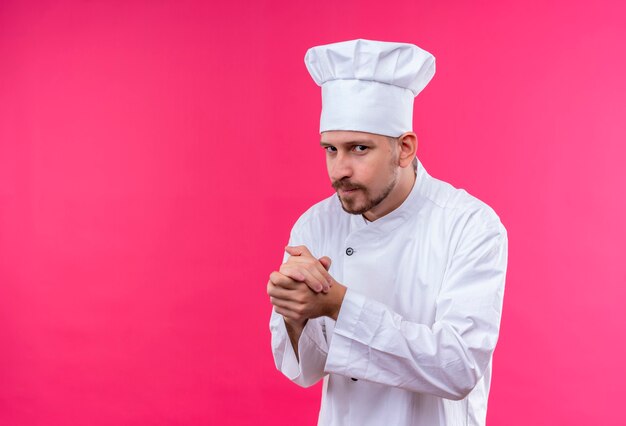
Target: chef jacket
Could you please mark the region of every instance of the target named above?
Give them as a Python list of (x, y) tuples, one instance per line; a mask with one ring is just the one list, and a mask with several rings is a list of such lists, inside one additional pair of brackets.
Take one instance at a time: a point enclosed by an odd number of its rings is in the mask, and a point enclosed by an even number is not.
[(333, 260), (329, 273), (347, 288), (337, 320), (323, 317), (308, 320), (298, 342), (299, 361), (291, 345), (282, 316), (273, 311), (270, 321), (273, 354), (277, 369), (300, 386), (309, 387), (323, 378), (322, 400), (318, 425), (398, 425), (429, 426), (484, 425), (492, 367), (492, 357), (499, 331), (507, 261), (507, 232), (496, 213), (487, 205), (463, 190), (430, 176), (418, 159), (415, 185), (401, 206), (373, 222), (368, 222), (363, 216), (345, 213), (335, 195), (313, 206), (298, 219), (292, 230), (289, 245), (306, 245), (315, 257), (328, 256)]

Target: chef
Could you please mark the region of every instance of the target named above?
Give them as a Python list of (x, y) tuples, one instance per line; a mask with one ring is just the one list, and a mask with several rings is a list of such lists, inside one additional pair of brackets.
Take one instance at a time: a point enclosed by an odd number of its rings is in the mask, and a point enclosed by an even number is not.
[(281, 267), (270, 274), (267, 290), (273, 308), (270, 323), (273, 356), (278, 369), (291, 380), (304, 388), (324, 380), (318, 425), (419, 425), (428, 426), (484, 425), (492, 370), (492, 356), (498, 338), (507, 263), (507, 232), (494, 210), (468, 193), (430, 175), (416, 155), (417, 141), (412, 124), (414, 97), (428, 84), (435, 72), (435, 57), (415, 45), (359, 39), (309, 48), (304, 61), (314, 81), (322, 88), (321, 147), (325, 152), (328, 174), (336, 194), (312, 206), (295, 222)]

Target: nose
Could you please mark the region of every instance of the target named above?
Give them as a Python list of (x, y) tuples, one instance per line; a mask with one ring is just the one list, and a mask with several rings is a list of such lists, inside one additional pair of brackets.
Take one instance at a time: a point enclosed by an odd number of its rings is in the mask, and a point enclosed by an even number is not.
[(341, 152), (337, 152), (336, 156), (332, 159), (328, 159), (328, 171), (330, 179), (334, 182), (340, 180), (344, 178), (349, 178), (353, 175), (353, 170), (351, 162), (349, 156)]

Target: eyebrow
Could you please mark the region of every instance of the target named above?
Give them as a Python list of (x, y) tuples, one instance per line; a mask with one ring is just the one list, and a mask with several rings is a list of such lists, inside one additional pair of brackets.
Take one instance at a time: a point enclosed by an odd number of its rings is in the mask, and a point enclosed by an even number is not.
[[(355, 140), (343, 142), (340, 144), (349, 145), (357, 145), (366, 143), (373, 144), (374, 144), (374, 140), (365, 139), (363, 140)], [(320, 141), (320, 145), (323, 146), (327, 146), (332, 145), (334, 144), (330, 142)]]

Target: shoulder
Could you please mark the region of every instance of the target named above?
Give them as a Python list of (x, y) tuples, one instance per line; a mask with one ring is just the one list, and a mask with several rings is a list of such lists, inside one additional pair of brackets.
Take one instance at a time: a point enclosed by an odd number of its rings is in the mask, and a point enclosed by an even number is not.
[(429, 225), (434, 225), (438, 236), (446, 235), (445, 240), (449, 242), (447, 248), (448, 268), (457, 263), (465, 266), (472, 259), (494, 259), (494, 261), (506, 263), (506, 255), (508, 244), (507, 231), (499, 216), (491, 206), (464, 189), (455, 187), (451, 184), (427, 175), (421, 192), (429, 208)]
[(452, 219), (456, 224), (462, 228), (469, 228), (477, 231), (486, 230), (495, 231), (506, 235), (506, 230), (499, 216), (492, 207), (464, 189), (455, 187), (449, 183), (427, 175), (422, 190), (422, 196), (427, 199), (430, 204), (434, 214), (440, 214)]

